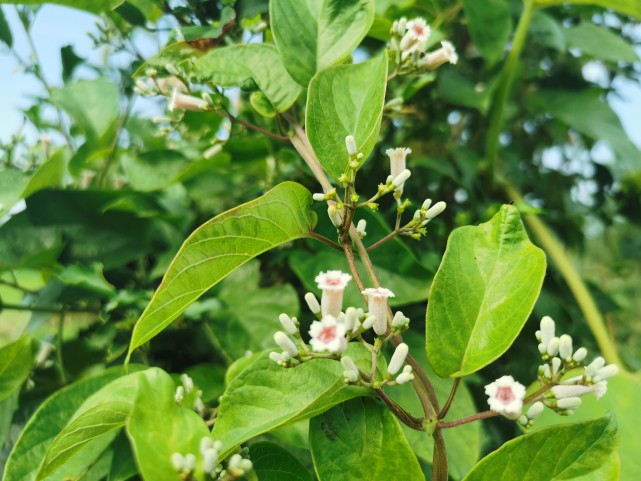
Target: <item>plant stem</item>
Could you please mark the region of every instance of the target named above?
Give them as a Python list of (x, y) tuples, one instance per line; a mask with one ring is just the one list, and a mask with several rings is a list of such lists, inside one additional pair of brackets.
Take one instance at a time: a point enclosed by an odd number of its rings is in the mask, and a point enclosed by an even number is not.
[(289, 137), (277, 134), (270, 131), (254, 124), (239, 118), (235, 117), (228, 113), (224, 116), (227, 118), (233, 123), (238, 124), (250, 129), (258, 132), (268, 137), (279, 141), (286, 142), (290, 140)]
[[(535, 214), (524, 214), (524, 220), (537, 238), (544, 249), (554, 262), (572, 293), (590, 329), (596, 340), (602, 354), (609, 363), (614, 363), (624, 369), (624, 365), (608, 332), (605, 321), (586, 285), (577, 271), (563, 246), (558, 240), (548, 226)], [(504, 187), (508, 195), (518, 202), (523, 202), (522, 196), (516, 188), (507, 184)]]
[(514, 37), (511, 48), (501, 73), (501, 79), (494, 100), (494, 106), (492, 110), (486, 142), (486, 160), (488, 167), (489, 178), (494, 185), (499, 168), (498, 161), (499, 139), (503, 122), (503, 115), (506, 103), (510, 93), (513, 82), (516, 69), (520, 55), (526, 40), (527, 34), (535, 8), (535, 0), (524, 0), (524, 8), (519, 21)]
[(64, 366), (62, 353), (63, 349), (63, 343), (65, 315), (65, 311), (61, 311), (59, 318), (58, 331), (56, 342), (56, 352), (58, 369), (60, 376), (61, 381), (63, 385), (67, 385), (67, 379)]
[(399, 230), (394, 230), (388, 234), (384, 237), (380, 239), (366, 249), (368, 253), (369, 252), (370, 252), (386, 242), (397, 236), (401, 231)]
[(422, 431), (423, 429), (421, 423), (410, 415), (401, 407), (397, 403), (391, 399), (384, 393), (382, 389), (376, 387), (376, 391), (379, 396), (385, 403), (392, 412), (398, 419), (409, 427), (415, 430)]
[(438, 419), (444, 419), (447, 414), (455, 397), (458, 388), (461, 381), (461, 377), (457, 377), (454, 381), (450, 393), (446, 402), (444, 406), (438, 415)]
[(444, 429), (455, 427), (464, 424), (478, 420), (493, 417), (499, 414), (493, 411), (489, 410), (479, 413), (452, 421), (448, 422), (440, 422), (437, 424), (437, 428)]
[(120, 137), (131, 112), (134, 101), (134, 97), (129, 97), (126, 105), (125, 110), (119, 120), (109, 154), (101, 171), (98, 176), (96, 183), (98, 187), (102, 187), (107, 177), (108, 172), (116, 156), (118, 144)]
[(448, 467), (447, 452), (441, 428), (437, 428), (433, 434), (434, 444), (433, 453), (432, 476), (432, 481), (448, 481)]
[(322, 242), (332, 248), (341, 252), (343, 252), (343, 249), (338, 243), (334, 242), (326, 237), (315, 232), (310, 232), (309, 235), (310, 237)]

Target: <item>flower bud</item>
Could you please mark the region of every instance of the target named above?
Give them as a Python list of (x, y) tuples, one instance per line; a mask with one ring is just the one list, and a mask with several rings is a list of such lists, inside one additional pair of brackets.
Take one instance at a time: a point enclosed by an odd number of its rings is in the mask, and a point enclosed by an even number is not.
[(202, 111), (208, 108), (209, 104), (203, 99), (180, 93), (178, 89), (174, 89), (171, 97), (169, 106), (168, 107), (169, 111), (179, 110), (196, 111)]
[(281, 363), (285, 362), (285, 361), (282, 355), (276, 352), (270, 352), (269, 355), (269, 359), (276, 363), (280, 365)]
[(234, 454), (229, 458), (228, 465), (228, 470), (231, 470), (238, 469), (243, 458), (240, 454)]
[(281, 349), (286, 352), (293, 357), (297, 357), (299, 353), (298, 349), (291, 339), (282, 331), (277, 331), (274, 335), (274, 341), (278, 344)]
[(348, 307), (345, 313), (343, 321), (347, 332), (351, 332), (358, 320), (358, 316), (357, 309), (353, 307)]
[(414, 379), (414, 375), (411, 373), (403, 372), (397, 376), (396, 380), (397, 384), (401, 385), (406, 383)]
[(308, 306), (308, 307), (313, 314), (318, 316), (321, 311), (320, 305), (314, 294), (310, 292), (309, 292), (305, 294), (304, 298)]
[(361, 327), (365, 330), (372, 328), (376, 320), (376, 316), (372, 315), (369, 315), (363, 322)]
[(559, 338), (555, 337), (548, 342), (546, 351), (549, 356), (554, 356), (558, 353), (559, 343)]
[(584, 375), (588, 378), (592, 378), (596, 373), (600, 369), (605, 365), (605, 360), (603, 357), (599, 356), (592, 361), (585, 369)]
[(537, 418), (543, 411), (544, 409), (544, 404), (539, 401), (532, 404), (532, 406), (528, 409), (527, 413), (527, 417), (529, 420), (533, 420)]
[(599, 378), (599, 380), (605, 380), (614, 376), (618, 374), (619, 370), (618, 366), (615, 364), (610, 364), (597, 370), (596, 374)]
[(580, 348), (576, 350), (576, 351), (572, 357), (572, 360), (577, 363), (579, 363), (583, 361), (587, 356), (588, 350), (584, 347), (580, 347)]
[(409, 178), (411, 176), (411, 172), (409, 169), (405, 169), (392, 180), (392, 183), (396, 188), (401, 189), (404, 184)]
[(405, 317), (402, 311), (397, 311), (394, 316), (392, 322), (392, 327), (394, 327), (398, 328), (403, 327), (409, 324), (409, 318)]
[(444, 211), (446, 207), (446, 203), (442, 201), (439, 201), (426, 211), (425, 216), (428, 219), (432, 219), (439, 215)]
[(387, 370), (390, 375), (396, 374), (400, 369), (404, 363), (408, 353), (409, 348), (407, 344), (401, 342), (397, 347), (389, 363)]
[(184, 395), (185, 391), (183, 386), (179, 386), (176, 388), (175, 397), (175, 402), (179, 405), (181, 405), (184, 399)]
[(555, 334), (555, 324), (551, 317), (547, 316), (544, 316), (541, 321), (540, 325), (541, 337), (541, 344), (542, 342), (546, 347)]
[(561, 359), (557, 357), (554, 357), (551, 361), (551, 371), (552, 377), (555, 377), (558, 372), (561, 365)]
[(194, 389), (194, 385), (193, 381), (189, 375), (185, 374), (180, 375), (180, 379), (185, 388), (186, 392), (188, 393), (192, 390)]
[(166, 71), (171, 75), (176, 76), (180, 75), (180, 74), (177, 68), (173, 65), (168, 63), (165, 66)]
[(203, 156), (206, 159), (210, 159), (222, 151), (222, 145), (220, 144), (216, 144), (204, 151)]
[(286, 333), (292, 335), (299, 331), (293, 319), (285, 313), (280, 313), (279, 320), (282, 326)]
[(185, 455), (184, 459), (185, 469), (190, 472), (196, 469), (196, 462), (197, 460), (195, 455), (191, 453), (190, 453), (186, 455)]
[(182, 454), (176, 452), (171, 455), (171, 463), (175, 470), (179, 472), (183, 471), (186, 467), (185, 464), (185, 460)]
[(203, 458), (203, 470), (207, 473), (214, 471), (218, 463), (218, 451), (212, 448), (208, 448), (204, 453)]
[(343, 222), (343, 218), (342, 214), (334, 205), (330, 205), (328, 208), (327, 212), (330, 219), (332, 223), (335, 227), (339, 228), (342, 226)]
[(253, 464), (251, 460), (249, 459), (242, 459), (240, 462), (239, 467), (245, 472), (251, 471), (253, 468)]
[(432, 203), (432, 200), (428, 198), (423, 203), (421, 207), (421, 209), (427, 211), (430, 207)]
[(581, 399), (578, 397), (567, 397), (569, 398), (564, 398), (557, 400), (557, 407), (561, 409), (574, 409), (581, 405)]
[(365, 231), (367, 223), (365, 219), (360, 219), (357, 224), (356, 228), (357, 232), (361, 235), (362, 238), (365, 234), (366, 236), (366, 231)]
[(355, 139), (352, 135), (348, 135), (345, 139), (346, 148), (349, 155), (352, 156), (357, 154), (358, 150)]
[(340, 361), (343, 367), (346, 371), (352, 371), (356, 373), (358, 376), (359, 370), (358, 368), (350, 356), (342, 356)]
[(573, 350), (572, 341), (572, 337), (564, 333), (559, 339), (559, 355), (564, 361), (571, 358)]
[(312, 195), (314, 201), (324, 201), (326, 200), (325, 195), (324, 193), (314, 193), (313, 196)]

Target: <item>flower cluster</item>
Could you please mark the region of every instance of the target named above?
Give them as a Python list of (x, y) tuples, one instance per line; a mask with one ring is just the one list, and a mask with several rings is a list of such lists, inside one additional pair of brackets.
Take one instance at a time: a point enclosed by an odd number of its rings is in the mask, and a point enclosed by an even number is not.
[(200, 460), (202, 470), (208, 478), (213, 480), (228, 481), (240, 478), (253, 469), (253, 465), (251, 461), (248, 457), (248, 450), (245, 448), (229, 457), (226, 468), (219, 460), (219, 457), (222, 446), (221, 441), (216, 441), (208, 437), (203, 437), (200, 442), (200, 458), (192, 453), (183, 454), (176, 452), (171, 455), (171, 463), (174, 469), (178, 472), (182, 479), (192, 479), (192, 474), (196, 471)]
[[(297, 319), (284, 313), (278, 317), (283, 330), (274, 333), (274, 340), (281, 350), (269, 353), (270, 359), (285, 368), (317, 357), (340, 359), (344, 369), (345, 382), (379, 387), (385, 384), (402, 384), (413, 379), (412, 366), (406, 366), (393, 382), (392, 377), (401, 371), (408, 353), (408, 346), (402, 343), (398, 344), (388, 366), (385, 378), (376, 382), (372, 377), (373, 368), (367, 373), (362, 372), (351, 358), (345, 354), (349, 342), (353, 340), (365, 344), (370, 351), (375, 351), (375, 359), (383, 345), (408, 327), (410, 320), (399, 311), (394, 314), (392, 320), (388, 323), (388, 299), (394, 296), (393, 292), (383, 287), (365, 289), (362, 294), (368, 301), (368, 311), (351, 306), (343, 310), (343, 298), (345, 289), (351, 280), (351, 276), (336, 269), (319, 273), (315, 280), (322, 293), (320, 304), (314, 293), (305, 294), (305, 300), (309, 309), (316, 318), (311, 324), (309, 330), (309, 347), (300, 334), (300, 324)], [(373, 347), (363, 339), (363, 334), (372, 329), (376, 337)]]
[[(586, 365), (587, 349), (583, 347), (574, 350), (571, 336), (564, 334), (559, 337), (555, 336), (555, 323), (548, 315), (541, 319), (540, 328), (536, 333), (539, 351), (544, 362), (538, 369), (538, 380), (541, 386), (533, 395), (525, 399), (525, 387), (510, 376), (504, 376), (489, 384), (485, 388), (490, 410), (517, 421), (528, 428), (546, 407), (562, 415), (570, 415), (581, 405), (581, 397), (592, 394), (598, 399), (604, 395), (607, 390), (607, 379), (618, 374), (618, 368), (615, 364), (606, 365), (604, 359), (599, 356)], [(524, 415), (522, 414), (523, 404), (535, 401)], [(568, 377), (574, 370), (583, 367), (583, 374)]]
[(425, 19), (419, 17), (408, 21), (404, 16), (393, 23), (390, 33), (391, 37), (389, 48), (396, 58), (397, 72), (402, 74), (417, 71), (433, 70), (446, 63), (457, 64), (458, 56), (452, 44), (447, 41), (441, 41), (441, 48), (432, 52), (426, 53), (429, 38), (431, 34), (431, 30)]

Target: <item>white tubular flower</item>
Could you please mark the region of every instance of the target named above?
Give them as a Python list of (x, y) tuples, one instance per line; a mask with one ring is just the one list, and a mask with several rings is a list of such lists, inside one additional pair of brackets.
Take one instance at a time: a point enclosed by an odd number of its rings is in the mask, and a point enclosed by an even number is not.
[(178, 78), (174, 76), (159, 78), (156, 81), (160, 92), (164, 95), (166, 95), (174, 89), (178, 90), (180, 92), (184, 93), (188, 92), (188, 90), (184, 83)]
[(561, 358), (565, 361), (571, 360), (572, 357), (573, 347), (572, 337), (566, 334), (562, 334), (559, 339), (559, 354)]
[(397, 311), (394, 315), (391, 325), (396, 328), (400, 328), (405, 326), (409, 324), (409, 318), (405, 317), (402, 311)]
[(428, 198), (423, 203), (421, 207), (421, 209), (427, 211), (430, 207), (432, 203), (432, 200)]
[(171, 98), (170, 103), (168, 107), (169, 111), (179, 110), (196, 111), (202, 111), (208, 108), (208, 104), (206, 100), (192, 96), (180, 93), (178, 89), (174, 89)]
[(355, 139), (352, 135), (348, 135), (345, 139), (346, 148), (349, 155), (352, 156), (357, 155), (358, 151), (357, 145)]
[(366, 229), (367, 221), (364, 219), (360, 219), (357, 224), (356, 229), (361, 238), (365, 236), (367, 233), (366, 234)]
[(607, 381), (601, 381), (591, 385), (569, 384), (563, 384), (557, 385), (551, 388), (551, 391), (556, 399), (562, 399), (570, 397), (582, 397), (587, 395), (594, 394), (597, 399), (600, 399), (607, 391)]
[(318, 301), (313, 293), (309, 292), (305, 294), (304, 298), (308, 306), (308, 307), (313, 314), (318, 316), (321, 311), (321, 309)]
[(356, 382), (359, 377), (359, 371), (353, 360), (348, 356), (343, 356), (341, 359), (341, 363), (344, 369), (344, 376), (351, 382)]
[(591, 378), (595, 376), (597, 371), (602, 368), (605, 364), (605, 359), (600, 356), (596, 358), (587, 366), (585, 368), (584, 376), (587, 378)]
[(321, 312), (323, 316), (329, 315), (334, 317), (338, 317), (342, 309), (344, 291), (348, 284), (352, 280), (352, 276), (341, 271), (337, 270), (332, 270), (324, 273), (322, 272), (315, 278), (318, 288), (322, 290), (321, 307)]
[(311, 338), (310, 343), (313, 350), (317, 352), (321, 352), (328, 351), (332, 353), (339, 352), (343, 352), (347, 347), (347, 342), (345, 337), (346, 331), (344, 324), (338, 322), (334, 316), (329, 315), (323, 317), (321, 321), (316, 321), (312, 322), (309, 332)]
[(551, 317), (545, 315), (542, 319), (540, 324), (541, 340), (540, 342), (547, 348), (548, 343), (555, 337), (555, 324)]
[(312, 195), (314, 201), (325, 201), (325, 194), (323, 193), (314, 193), (313, 196)]
[(296, 324), (294, 319), (293, 319), (285, 313), (280, 313), (279, 320), (282, 326), (286, 333), (292, 335), (298, 332), (298, 328)]
[[(411, 149), (407, 148), (399, 147), (401, 148), (387, 149), (386, 152), (390, 160), (390, 173), (393, 179), (395, 178), (402, 172), (406, 169), (406, 156), (411, 153)], [(402, 190), (402, 185), (399, 189)]]
[(274, 340), (277, 345), (292, 357), (297, 357), (299, 353), (298, 349), (294, 343), (285, 333), (281, 331), (277, 331), (274, 335)]
[(210, 159), (222, 151), (222, 145), (220, 144), (216, 144), (206, 150), (203, 154), (204, 159)]
[(548, 356), (554, 356), (558, 353), (559, 345), (559, 338), (555, 337), (550, 340), (550, 341), (547, 345), (546, 352)]
[(330, 219), (332, 223), (335, 227), (339, 228), (342, 226), (343, 222), (343, 216), (341, 212), (333, 205), (329, 205), (327, 212)]
[(190, 472), (196, 469), (196, 457), (194, 454), (190, 453), (186, 455), (185, 455), (184, 459), (185, 469)]
[(430, 208), (426, 211), (425, 216), (428, 219), (432, 219), (439, 215), (444, 211), (446, 207), (446, 203), (444, 201), (440, 201), (435, 204)]
[(583, 361), (587, 356), (588, 352), (586, 348), (584, 347), (580, 347), (580, 348), (576, 350), (576, 351), (572, 357), (572, 360), (577, 363), (579, 363)]
[(485, 386), (485, 393), (488, 397), (488, 403), (492, 411), (499, 413), (510, 419), (515, 420), (520, 417), (523, 406), (523, 399), (525, 395), (525, 387), (521, 384), (515, 381), (512, 376), (504, 376)]
[(558, 399), (557, 402), (557, 407), (561, 409), (570, 409), (572, 410), (576, 408), (581, 405), (582, 400), (578, 397), (568, 397), (566, 398)]
[(407, 31), (401, 40), (400, 48), (403, 52), (403, 58), (405, 58), (414, 52), (422, 52), (425, 48), (429, 37), (431, 33), (431, 29), (423, 18), (416, 18), (406, 23), (406, 27)]
[(171, 455), (171, 463), (174, 469), (179, 472), (183, 471), (186, 468), (185, 461), (184, 457), (179, 453), (176, 452)]
[(405, 362), (409, 349), (407, 344), (401, 342), (397, 347), (389, 363), (387, 370), (390, 375), (393, 375), (397, 373)]
[(380, 336), (385, 334), (387, 329), (387, 321), (388, 299), (390, 297), (394, 297), (394, 293), (388, 289), (379, 287), (377, 288), (368, 288), (361, 292), (367, 296), (369, 315), (375, 317), (373, 328), (375, 333)]
[(426, 70), (433, 70), (446, 63), (455, 64), (458, 62), (458, 56), (454, 47), (449, 41), (441, 41), (441, 48), (433, 52), (426, 54), (421, 60), (420, 67)]
[(618, 366), (614, 364), (610, 364), (601, 368), (597, 370), (594, 380), (602, 381), (610, 378), (618, 374), (619, 370)]
[(531, 405), (531, 406), (528, 410), (526, 415), (529, 420), (533, 420), (537, 418), (543, 411), (544, 409), (544, 405), (542, 402), (538, 401)]
[(344, 324), (347, 332), (351, 332), (357, 324), (358, 320), (358, 312), (356, 308), (352, 307), (348, 307), (345, 313)]
[(543, 370), (544, 376), (545, 378), (550, 379), (552, 378), (552, 375), (550, 367), (547, 363), (546, 365), (543, 366)]
[(249, 459), (244, 459), (246, 458), (242, 459), (239, 465), (240, 469), (242, 469), (244, 473), (245, 472), (251, 471), (253, 468), (253, 464), (251, 460)]
[(411, 171), (409, 169), (405, 169), (399, 174), (395, 177), (393, 178), (392, 183), (396, 189), (397, 190), (401, 192), (402, 192), (404, 183), (408, 180), (411, 175)]
[(414, 379), (414, 375), (410, 372), (405, 372), (406, 371), (403, 372), (397, 376), (395, 380), (397, 384), (401, 385), (406, 383)]
[(376, 316), (372, 315), (368, 315), (368, 317), (364, 320), (362, 324), (362, 329), (367, 330), (373, 327), (373, 326), (376, 321)]
[(212, 448), (209, 448), (204, 452), (203, 457), (203, 470), (207, 473), (214, 471), (218, 463), (218, 451)]

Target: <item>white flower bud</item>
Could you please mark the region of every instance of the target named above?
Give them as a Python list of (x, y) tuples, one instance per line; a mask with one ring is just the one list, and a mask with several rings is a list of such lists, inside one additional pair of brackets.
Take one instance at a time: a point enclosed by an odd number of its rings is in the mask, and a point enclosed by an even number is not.
[(285, 313), (281, 313), (279, 316), (279, 320), (282, 326), (286, 333), (292, 335), (298, 332), (298, 328), (295, 323), (293, 319)]
[(400, 328), (409, 324), (409, 318), (405, 317), (402, 311), (397, 311), (394, 316), (392, 322), (392, 327)]
[(213, 441), (211, 438), (207, 437), (202, 437), (200, 443), (200, 451), (203, 455), (208, 449), (213, 449)]
[(541, 343), (538, 345), (538, 349), (541, 355), (546, 354), (547, 350), (547, 346), (545, 344)]
[(238, 469), (243, 458), (240, 454), (234, 454), (229, 458), (228, 465), (228, 470)]
[(409, 169), (405, 169), (392, 180), (392, 183), (395, 187), (400, 189), (409, 178), (411, 176), (411, 172)]
[(206, 473), (210, 473), (215, 470), (218, 463), (218, 451), (212, 448), (208, 448), (204, 453), (203, 458), (203, 469)]
[(274, 335), (274, 340), (278, 346), (286, 352), (293, 357), (297, 357), (299, 353), (298, 349), (291, 339), (282, 331), (277, 331)]
[(343, 375), (349, 382), (354, 383), (358, 380), (358, 373), (350, 370), (344, 370)]
[(599, 380), (605, 380), (610, 378), (618, 374), (619, 370), (618, 366), (614, 364), (610, 364), (597, 370), (596, 374), (599, 378)]
[(569, 398), (564, 398), (557, 400), (557, 407), (561, 409), (574, 409), (581, 405), (581, 399), (578, 397), (567, 397)]
[(215, 450), (220, 452), (222, 448), (223, 445), (221, 441), (215, 440), (213, 443), (213, 447)]
[(548, 342), (546, 351), (549, 356), (554, 356), (558, 353), (559, 343), (559, 338), (555, 337)]
[(365, 231), (367, 223), (365, 219), (360, 219), (357, 224), (356, 228), (358, 233), (362, 236), (366, 235), (366, 231)]
[(239, 465), (240, 469), (241, 469), (245, 472), (251, 471), (253, 468), (253, 463), (248, 459), (242, 459)]
[(547, 316), (544, 316), (541, 321), (540, 325), (541, 337), (541, 343), (547, 346), (551, 339), (555, 337), (555, 324), (551, 317)]
[(178, 89), (174, 89), (171, 97), (169, 106), (168, 107), (169, 111), (179, 110), (196, 111), (201, 111), (206, 109), (209, 105), (206, 100), (192, 96), (180, 93)]
[(358, 376), (359, 370), (358, 368), (350, 356), (342, 356), (340, 361), (345, 371), (352, 371), (356, 373)]
[(572, 357), (572, 361), (579, 363), (583, 361), (587, 356), (588, 352), (586, 348), (584, 347), (580, 347), (579, 350), (578, 348)]
[(192, 390), (194, 389), (194, 384), (192, 379), (186, 374), (181, 374), (180, 379), (185, 388), (186, 392), (188, 393)]
[(414, 379), (414, 375), (411, 373), (403, 372), (397, 376), (396, 379), (397, 384), (401, 385), (406, 383)]
[(312, 195), (314, 201), (324, 201), (326, 200), (325, 195), (324, 193), (314, 193), (313, 196)]
[(564, 383), (570, 381), (569, 379), (562, 384), (552, 387), (551, 391), (555, 398), (560, 399), (571, 397), (580, 397), (591, 394), (594, 394), (597, 399), (601, 398), (607, 391), (607, 381), (601, 381), (591, 385), (569, 384)]
[(428, 198), (423, 203), (421, 207), (421, 209), (427, 211), (430, 207), (432, 203), (432, 200)]
[(535, 337), (540, 344), (541, 341), (541, 331), (539, 330), (538, 329), (535, 333)]
[(564, 361), (571, 358), (573, 350), (572, 340), (571, 336), (567, 335), (568, 334), (563, 334), (559, 339), (559, 355)]
[(430, 208), (426, 211), (425, 216), (428, 219), (432, 219), (439, 215), (444, 211), (446, 207), (446, 203), (442, 201), (435, 203), (431, 208)]
[(185, 468), (186, 470), (191, 472), (191, 471), (195, 470), (197, 460), (195, 455), (191, 453), (190, 453), (186, 455), (185, 454), (184, 460)]
[(335, 227), (339, 228), (342, 226), (343, 222), (343, 218), (342, 214), (334, 205), (330, 205), (328, 208), (327, 212), (330, 219), (332, 223)]
[(344, 322), (346, 331), (348, 332), (352, 331), (358, 320), (358, 314), (356, 308), (352, 307), (348, 307), (345, 313), (344, 318)]
[(390, 375), (396, 374), (400, 369), (404, 363), (408, 353), (409, 348), (407, 344), (401, 342), (397, 347), (389, 363), (387, 370)]
[(408, 364), (403, 368), (403, 372), (408, 373), (412, 373), (412, 369), (413, 370), (412, 366)]
[(538, 401), (531, 405), (527, 412), (527, 417), (529, 420), (533, 420), (537, 418), (543, 411), (544, 409), (544, 405), (542, 402)]
[(584, 374), (587, 378), (591, 378), (595, 375), (598, 370), (602, 368), (605, 364), (605, 359), (600, 356), (596, 358), (585, 368), (585, 372)]
[(203, 154), (204, 159), (210, 159), (222, 151), (222, 147), (223, 148), (221, 144), (216, 144), (206, 150)]
[(272, 361), (280, 365), (281, 363), (285, 362), (285, 361), (282, 355), (276, 352), (270, 352), (269, 357)]
[(305, 294), (304, 298), (310, 310), (314, 315), (318, 315), (319, 314), (321, 310), (320, 305), (314, 294), (310, 292), (309, 292)]
[(357, 154), (358, 150), (355, 139), (352, 135), (348, 135), (345, 139), (346, 148), (349, 155), (352, 156)]
[(165, 65), (165, 68), (170, 75), (177, 76), (179, 75), (179, 72), (177, 68), (173, 65), (168, 63), (168, 64)]
[(179, 472), (183, 471), (186, 467), (185, 464), (185, 460), (182, 454), (176, 452), (171, 455), (171, 463), (175, 470)]
[(365, 330), (372, 328), (376, 320), (376, 316), (372, 315), (369, 315), (363, 322), (361, 327)]
[(551, 360), (552, 370), (552, 376), (555, 377), (558, 372), (561, 365), (561, 359), (557, 357), (555, 357)]
[(551, 379), (552, 377), (550, 366), (547, 364), (543, 366), (543, 369), (544, 377), (548, 379)]

